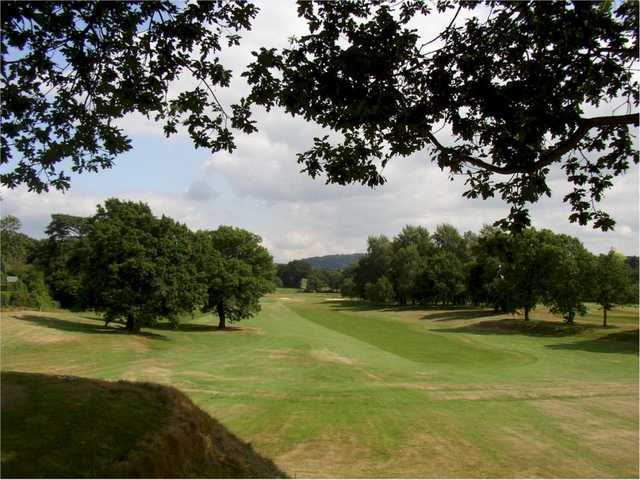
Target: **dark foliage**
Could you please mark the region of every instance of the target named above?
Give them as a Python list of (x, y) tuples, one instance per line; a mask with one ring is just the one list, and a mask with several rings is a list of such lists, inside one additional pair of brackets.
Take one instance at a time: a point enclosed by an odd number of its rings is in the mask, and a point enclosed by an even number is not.
[(307, 261), (301, 260), (294, 260), (286, 264), (277, 264), (277, 276), (282, 280), (282, 286), (286, 288), (300, 288), (302, 279), (308, 278), (312, 271), (312, 266)]
[[(312, 178), (323, 174), (329, 183), (377, 186), (385, 182), (381, 169), (394, 158), (430, 150), (429, 158), (451, 173), (467, 175), (467, 198), (499, 196), (511, 206), (510, 215), (496, 223), (518, 231), (530, 224), (528, 205), (551, 193), (547, 178), (552, 166), (561, 167), (573, 189), (564, 199), (571, 207), (570, 221), (609, 231), (615, 223), (608, 214), (595, 206), (616, 178), (627, 170), (630, 162), (638, 162), (629, 126), (638, 124), (638, 115), (630, 110), (638, 106), (638, 85), (631, 68), (638, 62), (638, 7), (636, 2), (513, 2), (509, 1), (461, 2), (442, 0), (433, 3), (406, 1), (392, 3), (379, 1), (330, 2), (301, 0), (298, 4), (299, 16), (307, 22), (308, 33), (293, 40), (291, 46), (281, 51), (261, 48), (245, 75), (252, 87), (250, 102), (268, 107), (280, 106), (289, 113), (314, 121), (340, 135), (315, 138), (311, 149), (298, 155), (299, 162)], [(414, 18), (434, 11), (451, 12), (451, 24), (433, 39), (421, 38), (409, 24)], [(613, 100), (627, 103), (627, 114), (589, 116), (584, 109)], [(436, 134), (445, 125), (450, 126), (455, 139), (447, 146)], [(460, 13), (471, 9), (475, 15), (462, 22), (455, 23)]]
[[(216, 97), (216, 91), (229, 85), (232, 72), (220, 63), (219, 54), (224, 47), (238, 44), (241, 31), (248, 29), (258, 9), (245, 0), (214, 0), (200, 3), (166, 2), (71, 2), (59, 1), (37, 2), (5, 1), (1, 3), (2, 50), (1, 77), (2, 97), (1, 164), (10, 164), (10, 170), (0, 175), (0, 183), (12, 188), (22, 183), (38, 193), (52, 188), (64, 190), (70, 187), (70, 177), (64, 166), (78, 173), (112, 167), (115, 156), (130, 149), (132, 144), (115, 121), (135, 111), (163, 123), (166, 135), (175, 134), (180, 123), (185, 126), (196, 147), (231, 151), (235, 148), (231, 127), (250, 132), (254, 130), (246, 104), (234, 105), (227, 111)], [(190, 74), (199, 81), (198, 86), (169, 98), (169, 85), (183, 74)]]
[(219, 329), (225, 329), (227, 321), (235, 322), (252, 316), (260, 311), (260, 298), (275, 289), (274, 281), (275, 271), (272, 257), (265, 247), (261, 245), (262, 240), (259, 236), (245, 230), (228, 226), (221, 226), (214, 231), (197, 232), (196, 237), (200, 246), (206, 245), (197, 260), (206, 276), (200, 281), (206, 290), (203, 311), (216, 311), (219, 318)]

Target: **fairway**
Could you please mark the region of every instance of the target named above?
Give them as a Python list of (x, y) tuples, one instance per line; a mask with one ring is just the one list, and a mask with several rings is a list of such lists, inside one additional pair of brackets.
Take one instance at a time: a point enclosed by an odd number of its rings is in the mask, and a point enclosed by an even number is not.
[(293, 477), (638, 477), (638, 311), (631, 308), (616, 309), (609, 314), (610, 329), (600, 328), (600, 312), (592, 304), (589, 315), (574, 328), (566, 328), (543, 309), (532, 311), (533, 324), (524, 330), (519, 320), (478, 308), (451, 309), (397, 308), (377, 309), (366, 304), (335, 298), (335, 294), (304, 294), (283, 290), (263, 298), (261, 314), (237, 325), (239, 329), (216, 332), (214, 316), (203, 316), (184, 322), (179, 330), (146, 327), (140, 336), (124, 334), (90, 313), (16, 311), (2, 313), (2, 370), (34, 372), (112, 380), (122, 379), (155, 382), (177, 387), (214, 418)]

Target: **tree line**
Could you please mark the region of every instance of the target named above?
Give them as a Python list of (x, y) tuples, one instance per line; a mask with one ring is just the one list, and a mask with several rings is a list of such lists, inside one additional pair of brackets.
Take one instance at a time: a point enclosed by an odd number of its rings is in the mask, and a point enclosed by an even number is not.
[(453, 225), (444, 224), (437, 227), (433, 233), (420, 226), (407, 226), (393, 239), (383, 236), (369, 236), (367, 252), (359, 261), (344, 270), (340, 293), (347, 297), (358, 298), (381, 304), (393, 303), (400, 304), (488, 305), (501, 312), (523, 311), (525, 320), (529, 320), (531, 310), (543, 303), (554, 313), (562, 315), (568, 323), (573, 323), (576, 316), (586, 312), (585, 302), (592, 301), (601, 305), (603, 310), (603, 322), (606, 327), (608, 312), (615, 304), (638, 303), (638, 268), (637, 257), (625, 257), (613, 250), (605, 254), (593, 255), (576, 238), (546, 230), (527, 229), (518, 234), (508, 233), (494, 227), (486, 226), (479, 233), (467, 232), (461, 235)]
[(339, 292), (344, 280), (344, 275), (342, 271), (338, 269), (320, 268), (314, 268), (307, 260), (293, 260), (286, 264), (276, 264), (277, 283), (279, 287), (290, 288), (299, 288), (307, 292), (320, 292), (324, 291)]
[[(72, 309), (93, 309), (104, 313), (105, 322), (122, 321), (130, 332), (139, 332), (141, 328), (165, 319), (175, 326), (182, 315), (214, 311), (219, 319), (218, 327), (252, 316), (260, 310), (259, 298), (275, 288), (275, 269), (272, 258), (257, 235), (239, 228), (221, 226), (215, 230), (192, 231), (185, 225), (165, 216), (157, 218), (145, 203), (109, 199), (97, 207), (97, 213), (91, 217), (80, 217), (55, 213), (46, 230), (47, 239), (35, 240), (19, 232), (21, 222), (13, 216), (2, 218), (2, 241), (3, 304), (44, 308), (55, 305)], [(6, 283), (8, 276), (18, 276), (19, 280), (12, 289)]]

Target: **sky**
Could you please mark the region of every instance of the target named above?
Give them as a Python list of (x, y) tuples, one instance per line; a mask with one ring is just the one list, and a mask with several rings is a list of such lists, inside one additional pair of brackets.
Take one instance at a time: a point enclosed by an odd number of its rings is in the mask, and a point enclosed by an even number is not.
[[(0, 186), (0, 212), (17, 216), (22, 221), (23, 233), (41, 239), (52, 213), (61, 213), (88, 216), (94, 214), (97, 205), (112, 197), (147, 202), (156, 215), (167, 215), (195, 229), (214, 229), (219, 225), (233, 225), (259, 234), (277, 262), (327, 254), (365, 252), (369, 235), (395, 236), (406, 224), (426, 226), (431, 231), (440, 223), (450, 223), (461, 231), (476, 231), (508, 214), (509, 207), (498, 199), (484, 200), (463, 199), (464, 177), (451, 178), (428, 160), (426, 152), (391, 161), (383, 171), (388, 183), (375, 189), (356, 185), (344, 186), (326, 185), (322, 179), (314, 180), (299, 171), (295, 155), (309, 148), (322, 131), (318, 126), (276, 110), (268, 113), (256, 110), (259, 132), (250, 135), (238, 134), (236, 138), (237, 150), (232, 153), (196, 150), (184, 132), (166, 139), (160, 125), (136, 114), (121, 120), (120, 124), (132, 140), (133, 149), (117, 158), (112, 169), (72, 176), (71, 190), (64, 192), (32, 193), (21, 187), (11, 190)], [(569, 208), (561, 200), (570, 189), (559, 168), (550, 173), (552, 197), (543, 199), (531, 208), (533, 226), (578, 237), (593, 253), (603, 253), (613, 248), (626, 255), (638, 255), (639, 207), (638, 168), (635, 164), (627, 174), (617, 179), (600, 206), (618, 222), (614, 232), (602, 232), (568, 222)], [(261, 46), (284, 47), (291, 36), (304, 34), (306, 25), (297, 18), (295, 4), (282, 2), (258, 2), (261, 8), (251, 32), (244, 34), (240, 47), (225, 50), (221, 56), (224, 64), (234, 69), (234, 79), (229, 89), (219, 92), (223, 102), (230, 104), (246, 93), (246, 84), (238, 75), (251, 60), (251, 52)], [(431, 38), (451, 21), (451, 13), (430, 18), (415, 25), (426, 38)], [(192, 79), (183, 76), (172, 88), (175, 92), (192, 84)], [(598, 113), (607, 114), (612, 108), (604, 105)]]

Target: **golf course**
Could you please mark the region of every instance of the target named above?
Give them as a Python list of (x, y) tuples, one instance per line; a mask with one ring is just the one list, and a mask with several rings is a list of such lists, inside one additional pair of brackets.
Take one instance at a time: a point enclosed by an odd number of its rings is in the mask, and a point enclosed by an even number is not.
[[(150, 382), (177, 388), (202, 410), (290, 477), (638, 477), (638, 307), (617, 307), (609, 313), (609, 328), (603, 329), (599, 307), (590, 303), (588, 314), (569, 326), (540, 307), (532, 312), (530, 321), (478, 307), (382, 307), (341, 298), (335, 294), (306, 294), (282, 288), (263, 298), (259, 315), (218, 332), (214, 314), (183, 318), (176, 330), (162, 323), (137, 335), (125, 334), (122, 324), (106, 324), (97, 314), (87, 312), (14, 310), (3, 312), (1, 326), (3, 387), (3, 476), (27, 471), (25, 465), (37, 465), (47, 444), (47, 432), (57, 432), (55, 425), (39, 428), (34, 415), (26, 413), (30, 402), (57, 402), (60, 422), (71, 402), (82, 402), (82, 392), (47, 396), (42, 390), (29, 397), (29, 383), (19, 372), (43, 373), (53, 379), (81, 377), (94, 380)], [(94, 409), (80, 424), (84, 430), (99, 429), (103, 412), (111, 425), (122, 423), (121, 435), (136, 435), (152, 425), (134, 419), (161, 416), (159, 410), (136, 408), (135, 392), (124, 392), (132, 409)], [(93, 475), (95, 471), (71, 468), (68, 464), (87, 460), (87, 454), (66, 455), (66, 475)], [(77, 449), (72, 434), (64, 446), (53, 433), (50, 441), (63, 451)]]

